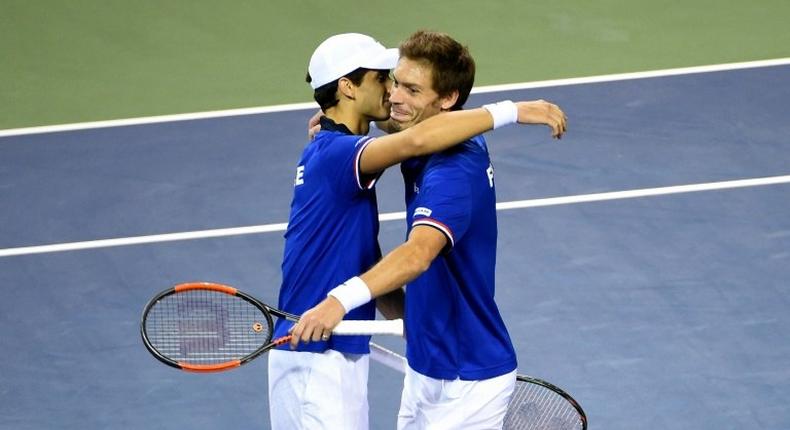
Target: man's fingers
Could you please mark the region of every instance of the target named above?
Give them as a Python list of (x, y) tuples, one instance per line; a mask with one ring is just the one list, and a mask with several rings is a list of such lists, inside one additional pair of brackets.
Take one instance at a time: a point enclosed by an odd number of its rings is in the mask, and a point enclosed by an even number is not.
[(553, 122), (552, 127), (553, 131), (552, 135), (556, 138), (560, 139), (567, 129), (567, 119), (563, 111), (556, 105), (550, 103), (551, 118)]
[(560, 112), (561, 117), (560, 120), (559, 130), (559, 134), (558, 138), (561, 138), (563, 134), (567, 131), (567, 120), (565, 116)]
[(312, 316), (305, 315), (292, 328), (290, 332), (292, 336), (290, 343), (292, 349), (296, 348), (300, 342), (305, 343), (324, 341), (328, 340), (332, 330), (326, 328), (326, 326), (318, 320), (311, 317)]
[(292, 337), (290, 341), (290, 348), (295, 349), (298, 345), (302, 334), (304, 330), (301, 324), (297, 323), (290, 331)]
[(320, 125), (316, 125), (308, 129), (308, 136), (309, 140), (313, 140), (315, 136), (321, 129)]
[(319, 110), (308, 120), (308, 127), (312, 128), (313, 127), (319, 125), (322, 112), (323, 111)]
[(321, 110), (317, 111), (308, 121), (308, 137), (311, 141), (317, 133), (321, 130), (320, 123), (320, 118), (322, 114)]
[(319, 329), (317, 329), (312, 332), (310, 339), (310, 340), (316, 342), (322, 340), (323, 334), (323, 330)]
[(321, 331), (313, 328), (306, 328), (302, 330), (295, 331), (292, 333), (292, 338), (290, 343), (293, 350), (301, 343), (308, 343), (319, 340)]

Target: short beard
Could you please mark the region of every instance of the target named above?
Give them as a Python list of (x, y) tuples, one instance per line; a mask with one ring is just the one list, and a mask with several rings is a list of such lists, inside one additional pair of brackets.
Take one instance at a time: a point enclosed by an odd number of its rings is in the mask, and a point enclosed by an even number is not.
[(389, 134), (399, 132), (405, 129), (402, 124), (396, 121), (391, 118), (387, 119), (389, 120), (384, 121), (380, 121), (376, 123), (377, 128), (382, 130)]

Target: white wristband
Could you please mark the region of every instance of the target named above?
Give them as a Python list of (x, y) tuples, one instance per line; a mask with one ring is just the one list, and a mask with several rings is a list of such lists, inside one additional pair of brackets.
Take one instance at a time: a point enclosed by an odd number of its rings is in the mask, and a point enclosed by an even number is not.
[(370, 291), (365, 282), (360, 277), (353, 277), (342, 284), (332, 289), (328, 294), (328, 295), (336, 298), (342, 305), (347, 313), (356, 308), (367, 303), (372, 299)]
[(493, 129), (510, 124), (516, 123), (518, 119), (518, 108), (515, 103), (509, 100), (496, 103), (483, 105), (483, 107), (492, 115), (494, 124)]

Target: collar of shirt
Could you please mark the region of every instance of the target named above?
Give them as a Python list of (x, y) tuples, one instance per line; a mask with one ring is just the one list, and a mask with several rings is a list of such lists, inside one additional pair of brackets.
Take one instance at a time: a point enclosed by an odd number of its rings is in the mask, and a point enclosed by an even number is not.
[(321, 116), (319, 120), (320, 125), (322, 131), (330, 131), (339, 132), (350, 135), (354, 134), (343, 124), (337, 124), (331, 119), (325, 116)]

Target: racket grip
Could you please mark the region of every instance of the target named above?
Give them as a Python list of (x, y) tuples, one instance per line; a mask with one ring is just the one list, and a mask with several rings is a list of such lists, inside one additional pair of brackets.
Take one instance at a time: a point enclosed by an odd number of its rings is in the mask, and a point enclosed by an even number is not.
[(345, 320), (340, 322), (333, 331), (333, 335), (386, 335), (403, 336), (403, 319), (394, 319), (392, 320)]

